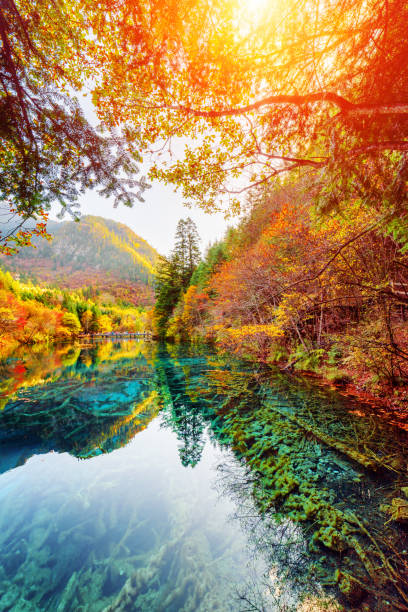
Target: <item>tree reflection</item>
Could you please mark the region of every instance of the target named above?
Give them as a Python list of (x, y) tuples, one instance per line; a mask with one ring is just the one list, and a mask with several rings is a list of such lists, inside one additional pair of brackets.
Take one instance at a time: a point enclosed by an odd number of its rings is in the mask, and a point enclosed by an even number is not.
[[(225, 493), (237, 499), (239, 514), (258, 554), (267, 559), (269, 569), (262, 592), (254, 593), (251, 587), (239, 594), (248, 610), (262, 610), (264, 606), (273, 605), (272, 609), (293, 609), (293, 600), (285, 600), (286, 591), (280, 584), (292, 584), (292, 593), (315, 591), (317, 610), (322, 596), (319, 584), (327, 590), (335, 589), (344, 605), (353, 607), (362, 605), (371, 610), (382, 610), (383, 601), (390, 601), (390, 609), (399, 609), (408, 603), (407, 536), (398, 524), (390, 520), (383, 502), (397, 496), (399, 500), (406, 488), (406, 434), (384, 423), (363, 407), (356, 411), (355, 405), (334, 393), (285, 377), (267, 375), (230, 359), (209, 358), (206, 364), (198, 364), (195, 369), (187, 357), (178, 356), (176, 369), (166, 365), (166, 383), (170, 399), (167, 403), (169, 423), (183, 442), (181, 456), (183, 463), (190, 455), (195, 463), (199, 454), (188, 454), (200, 439), (205, 423), (213, 440), (233, 450), (240, 464), (222, 468)], [(383, 470), (380, 487), (378, 481), (379, 470)], [(191, 397), (200, 399), (191, 403)]]
[(158, 388), (164, 403), (163, 418), (163, 424), (174, 432), (179, 442), (179, 455), (182, 465), (193, 467), (200, 461), (204, 445), (204, 435), (205, 423), (201, 406), (199, 400), (191, 396), (188, 391), (193, 387), (190, 379), (191, 369), (183, 366), (183, 362), (170, 357), (168, 350), (163, 346), (157, 356), (156, 369), (156, 376), (158, 380)]
[[(291, 521), (278, 514), (266, 516), (260, 513), (254, 502), (252, 492), (257, 476), (232, 456), (228, 456), (217, 468), (218, 475), (216, 485), (220, 494), (233, 500), (236, 508), (230, 518), (239, 522), (248, 539), (252, 567), (251, 578), (236, 591), (236, 598), (240, 605), (239, 610), (266, 612), (274, 609), (282, 612), (296, 609), (301, 600), (307, 595), (322, 596), (322, 590), (313, 573), (313, 557), (308, 550), (307, 541), (302, 530)], [(262, 560), (263, 569), (260, 573), (260, 560)]]
[(162, 409), (162, 424), (173, 431), (178, 439), (180, 460), (184, 466), (195, 467), (201, 458), (206, 432), (214, 442), (228, 449), (234, 458), (219, 467), (219, 486), (222, 493), (236, 501), (238, 518), (252, 542), (254, 562), (262, 557), (266, 564), (265, 580), (260, 590), (249, 584), (237, 595), (247, 610), (288, 609), (299, 603), (306, 592), (321, 598), (320, 584), (327, 590), (336, 588), (346, 607), (368, 606), (368, 610), (383, 611), (382, 601), (390, 601), (390, 611), (408, 606), (408, 534), (391, 513), (407, 494), (407, 434), (385, 423), (373, 414), (335, 394), (304, 382), (252, 369), (244, 363), (173, 347), (105, 343), (101, 346), (79, 349), (74, 347), (55, 355), (59, 365), (53, 367), (49, 356), (12, 363), (4, 389), (5, 404), (0, 416), (0, 438), (3, 442), (2, 469), (14, 466), (32, 454), (49, 450), (66, 451), (83, 458), (123, 446)]
[(29, 354), (8, 365), (3, 365), (3, 371), (7, 370), (10, 377), (5, 379), (2, 411), (0, 413), (0, 440), (3, 446), (0, 461), (0, 472), (26, 461), (31, 455), (51, 451), (68, 452), (82, 459), (109, 452), (126, 444), (156, 416), (162, 407), (154, 385), (152, 362), (149, 348), (141, 342), (126, 342), (115, 345), (108, 342), (89, 347), (68, 347), (55, 352), (51, 358), (48, 354), (38, 355)]

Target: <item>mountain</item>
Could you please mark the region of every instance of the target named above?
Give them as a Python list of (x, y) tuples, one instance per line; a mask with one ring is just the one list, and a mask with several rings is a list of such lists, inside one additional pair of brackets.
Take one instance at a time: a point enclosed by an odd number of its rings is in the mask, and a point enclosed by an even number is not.
[(151, 303), (153, 294), (152, 290), (154, 267), (159, 255), (148, 243), (124, 224), (97, 216), (84, 216), (80, 222), (67, 221), (61, 223), (50, 221), (47, 225), (47, 229), (53, 236), (51, 243), (41, 238), (35, 241), (37, 249), (26, 248), (16, 255), (8, 258), (3, 257), (0, 263), (14, 274), (18, 273), (22, 278), (70, 289), (89, 287), (126, 299), (131, 298), (131, 302), (139, 304)]

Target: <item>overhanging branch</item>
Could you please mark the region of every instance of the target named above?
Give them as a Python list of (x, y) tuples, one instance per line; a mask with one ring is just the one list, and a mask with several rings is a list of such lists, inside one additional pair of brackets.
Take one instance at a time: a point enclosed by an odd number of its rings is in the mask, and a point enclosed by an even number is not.
[(328, 102), (339, 108), (341, 115), (353, 117), (383, 115), (408, 114), (408, 102), (398, 102), (386, 104), (372, 104), (360, 103), (356, 104), (352, 103), (345, 98), (333, 92), (326, 92), (322, 91), (303, 95), (274, 95), (268, 96), (248, 105), (241, 107), (217, 110), (204, 110), (196, 109), (182, 105), (175, 106), (171, 105), (160, 107), (161, 108), (186, 113), (194, 117), (213, 118), (243, 115), (266, 106), (281, 105), (288, 105), (301, 106), (307, 104), (323, 102)]

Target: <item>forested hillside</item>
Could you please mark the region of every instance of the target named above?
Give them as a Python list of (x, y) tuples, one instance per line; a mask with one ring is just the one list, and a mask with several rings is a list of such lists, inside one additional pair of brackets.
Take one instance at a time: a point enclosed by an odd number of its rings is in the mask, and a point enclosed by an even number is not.
[(151, 304), (154, 266), (159, 254), (144, 240), (138, 236), (126, 225), (105, 218), (93, 216), (85, 216), (78, 222), (49, 222), (47, 228), (54, 238), (50, 241), (38, 238), (33, 241), (36, 248), (25, 248), (12, 257), (2, 257), (1, 264), (13, 273), (17, 273), (23, 278), (54, 285), (61, 288), (74, 289), (85, 287), (91, 287), (103, 293), (111, 293), (114, 297), (129, 301), (135, 304)]
[[(212, 246), (193, 273), (188, 287), (168, 308), (165, 336), (175, 338), (199, 337), (214, 340), (221, 348), (267, 364), (278, 363), (287, 369), (313, 370), (338, 383), (355, 380), (362, 389), (380, 392), (386, 387), (399, 388), (408, 381), (408, 265), (407, 242), (392, 232), (382, 214), (373, 214), (372, 208), (359, 200), (352, 201), (342, 213), (320, 217), (302, 184), (296, 183), (273, 190), (263, 189), (252, 200), (252, 210), (237, 229), (231, 229), (223, 241)], [(166, 280), (158, 290), (169, 292), (168, 285), (178, 285), (177, 276)], [(160, 330), (161, 315), (156, 306), (157, 325)]]
[[(9, 272), (5, 272), (0, 269), (0, 360), (22, 346), (45, 345), (55, 342), (72, 341), (81, 334), (88, 334), (96, 332), (130, 332), (143, 331), (145, 327), (146, 309), (118, 300), (114, 301), (111, 296), (101, 293), (90, 297), (88, 288), (70, 291), (25, 283), (15, 280)], [(2, 391), (0, 385), (0, 396)]]

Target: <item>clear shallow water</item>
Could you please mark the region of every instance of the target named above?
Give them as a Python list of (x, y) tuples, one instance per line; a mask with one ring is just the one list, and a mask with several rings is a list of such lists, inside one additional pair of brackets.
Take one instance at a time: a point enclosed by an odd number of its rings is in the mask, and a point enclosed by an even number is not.
[(321, 609), (402, 610), (407, 589), (406, 527), (391, 519), (385, 507), (407, 484), (406, 434), (385, 425), (364, 409), (304, 381), (254, 371), (251, 366), (203, 352), (132, 341), (77, 348), (67, 347), (48, 353), (16, 355), (2, 366), (0, 433), (0, 610), (166, 611), (315, 610)]

